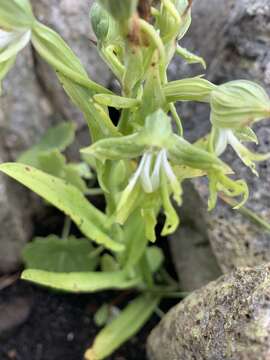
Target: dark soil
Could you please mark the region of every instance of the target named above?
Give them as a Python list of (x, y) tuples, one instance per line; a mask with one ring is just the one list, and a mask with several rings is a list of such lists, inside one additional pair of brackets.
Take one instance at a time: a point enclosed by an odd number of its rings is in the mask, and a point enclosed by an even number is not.
[[(99, 330), (93, 320), (94, 313), (101, 304), (119, 295), (113, 293), (85, 295), (73, 295), (60, 293), (56, 293), (18, 281), (16, 284), (0, 292), (0, 304), (3, 302), (7, 303), (17, 297), (28, 297), (31, 304), (31, 310), (30, 315), (24, 324), (1, 337), (0, 340), (0, 360), (83, 360), (83, 354), (86, 348), (90, 346), (95, 336)], [(151, 329), (159, 320), (155, 315), (152, 318), (139, 334), (124, 345), (112, 356), (108, 359), (115, 360), (142, 360), (146, 359), (145, 348), (145, 340)]]

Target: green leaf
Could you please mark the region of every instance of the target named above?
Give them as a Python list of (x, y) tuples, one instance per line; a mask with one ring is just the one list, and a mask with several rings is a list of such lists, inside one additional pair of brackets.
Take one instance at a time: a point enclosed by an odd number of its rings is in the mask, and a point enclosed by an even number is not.
[(25, 270), (21, 276), (22, 279), (28, 281), (47, 287), (59, 290), (75, 293), (90, 293), (103, 290), (120, 289), (120, 290), (138, 286), (142, 281), (138, 278), (134, 278), (132, 279), (128, 278), (126, 273), (122, 271), (105, 273), (107, 272), (81, 272), (61, 273), (51, 272), (40, 270)]
[(78, 58), (70, 48), (56, 32), (44, 25), (36, 21), (33, 30), (33, 35), (32, 42), (34, 47), (41, 57), (42, 57), (58, 72), (73, 81), (89, 89), (93, 92), (111, 93), (109, 90), (89, 79), (88, 75)]
[(0, 34), (2, 38), (2, 42), (3, 41), (5, 36), (8, 37), (6, 45), (2, 47), (0, 42), (0, 63), (8, 61), (10, 59), (14, 58), (17, 54), (20, 51), (30, 42), (31, 36), (31, 31), (29, 30), (18, 32), (8, 32), (1, 30), (0, 29)]
[(44, 134), (39, 143), (38, 143), (31, 148), (25, 152), (18, 158), (18, 162), (37, 167), (39, 166), (38, 156), (39, 158), (40, 153), (49, 152), (55, 150), (63, 151), (74, 141), (75, 133), (75, 127), (74, 123), (70, 122), (62, 122), (56, 126), (51, 128)]
[(106, 358), (115, 350), (126, 341), (138, 332), (150, 317), (159, 303), (160, 299), (157, 297), (143, 295), (131, 302), (120, 314), (117, 318), (116, 318), (101, 331), (96, 338), (92, 347), (86, 352), (85, 357), (86, 360), (101, 360)]
[(78, 239), (73, 236), (71, 236), (66, 239), (61, 239), (55, 235), (51, 235), (46, 238), (37, 237), (30, 243), (26, 245), (23, 251), (23, 259), (27, 268), (55, 272), (87, 272), (95, 270), (98, 263), (98, 258), (90, 255), (94, 249), (88, 239)]
[(107, 322), (109, 318), (110, 314), (110, 306), (107, 304), (103, 304), (96, 312), (94, 316), (94, 320), (96, 325), (99, 326), (104, 326)]
[(46, 174), (32, 167), (16, 163), (6, 163), (1, 165), (0, 166), (0, 170), (14, 179), (18, 181), (35, 192), (53, 205), (58, 208), (71, 218), (85, 236), (113, 251), (122, 251), (124, 247), (112, 239), (109, 234), (108, 219), (105, 214), (104, 214), (91, 205), (79, 190), (73, 186), (58, 178)]
[(40, 153), (38, 157), (39, 164), (38, 168), (43, 171), (51, 175), (58, 177), (63, 177), (64, 170), (66, 165), (66, 161), (64, 156), (57, 150), (53, 150), (49, 152)]

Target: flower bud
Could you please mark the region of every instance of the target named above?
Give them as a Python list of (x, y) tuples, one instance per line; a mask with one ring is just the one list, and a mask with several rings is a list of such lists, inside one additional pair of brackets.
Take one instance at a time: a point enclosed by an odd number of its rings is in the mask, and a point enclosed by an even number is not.
[(109, 24), (110, 22), (109, 15), (100, 4), (95, 2), (91, 8), (89, 16), (90, 16), (90, 19), (93, 30), (99, 42), (105, 40), (108, 34), (109, 30)]
[(267, 94), (263, 88), (255, 83), (244, 80), (237, 81), (233, 81), (217, 87), (211, 94), (211, 123), (218, 128), (226, 128), (235, 129), (249, 126), (255, 122), (270, 116), (270, 100)]
[(138, 0), (120, 0), (122, 1), (116, 0), (99, 0), (99, 2), (109, 13), (112, 16), (118, 21), (125, 21), (129, 19), (136, 10), (138, 4)]
[(208, 81), (200, 77), (196, 77), (192, 78), (189, 78), (181, 80), (178, 80), (170, 82), (164, 86), (164, 91), (166, 98), (168, 102), (185, 101), (190, 101), (209, 102), (212, 91), (216, 89), (216, 85), (215, 85)]

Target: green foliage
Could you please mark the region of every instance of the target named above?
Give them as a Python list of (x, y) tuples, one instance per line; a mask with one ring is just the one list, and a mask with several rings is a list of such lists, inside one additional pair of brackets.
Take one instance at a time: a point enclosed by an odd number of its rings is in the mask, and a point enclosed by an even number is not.
[(23, 259), (27, 268), (55, 272), (59, 273), (64, 272), (68, 273), (73, 272), (89, 272), (95, 270), (98, 264), (98, 257), (95, 255), (93, 246), (88, 239), (78, 239), (73, 236), (63, 239), (60, 238), (55, 235), (51, 235), (46, 238), (42, 238), (38, 237), (33, 239), (33, 241), (26, 246), (23, 251)]
[(113, 320), (102, 330), (96, 338), (92, 348), (86, 352), (85, 357), (88, 360), (101, 360), (107, 357), (123, 343), (132, 336), (137, 333), (152, 314), (159, 303), (159, 298), (155, 296), (143, 295), (134, 300)]
[[(131, 302), (118, 316), (111, 320), (109, 305), (102, 306), (96, 315), (96, 322), (106, 325), (85, 355), (88, 360), (102, 359), (109, 355), (140, 328), (155, 309), (162, 297), (179, 295), (178, 286), (169, 281), (163, 270), (164, 254), (157, 246), (149, 245), (156, 240), (158, 215), (162, 211), (165, 215), (165, 223), (159, 235), (166, 236), (175, 231), (180, 222), (176, 206), (182, 203), (182, 183), (185, 179), (206, 177), (209, 184), (209, 210), (215, 207), (219, 197), (225, 197), (234, 208), (239, 208), (248, 200), (249, 190), (244, 179), (238, 179), (229, 166), (219, 158), (231, 145), (244, 164), (257, 174), (255, 162), (267, 159), (270, 155), (253, 153), (242, 143), (258, 141), (251, 125), (270, 116), (270, 99), (266, 92), (257, 84), (244, 80), (234, 81), (218, 86), (200, 76), (168, 82), (167, 69), (174, 55), (178, 55), (189, 64), (200, 63), (205, 69), (206, 65), (202, 58), (181, 47), (179, 43), (191, 24), (191, 0), (164, 0), (149, 2), (133, 0), (99, 0), (94, 3), (90, 12), (90, 20), (97, 39), (97, 51), (116, 77), (121, 87), (121, 93), (116, 94), (90, 79), (81, 62), (70, 48), (56, 32), (35, 19), (28, 0), (8, 0), (0, 3), (0, 82), (4, 78), (14, 63), (17, 55), (30, 41), (36, 51), (54, 70), (65, 91), (73, 103), (83, 114), (89, 129), (91, 144), (81, 151), (84, 162), (78, 164), (68, 163), (62, 153), (73, 141), (75, 129), (71, 123), (60, 124), (46, 133), (39, 143), (22, 155), (17, 164), (0, 164), (0, 171), (20, 182), (66, 214), (78, 227), (86, 239), (79, 240), (69, 236), (69, 228), (65, 225), (62, 240), (52, 235), (45, 239), (36, 239), (24, 249), (24, 258), (28, 269), (23, 272), (22, 279), (62, 291), (79, 292), (91, 292), (113, 289), (130, 289), (143, 294)], [(174, 103), (187, 101), (203, 102), (210, 105), (210, 132), (193, 144), (184, 139), (181, 119)], [(107, 207), (104, 212), (94, 207), (85, 195), (103, 193)], [(89, 189), (86, 182), (92, 175), (88, 166), (95, 171), (100, 188)], [(120, 122), (115, 126), (110, 116), (110, 106), (120, 111)], [(100, 245), (94, 248), (90, 241)]]

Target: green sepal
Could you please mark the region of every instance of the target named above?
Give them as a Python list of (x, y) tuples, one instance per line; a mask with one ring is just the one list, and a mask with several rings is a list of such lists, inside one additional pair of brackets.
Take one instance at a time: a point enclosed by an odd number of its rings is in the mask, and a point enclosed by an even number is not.
[(206, 69), (207, 66), (205, 60), (201, 57), (197, 55), (194, 54), (188, 50), (180, 46), (177, 46), (176, 50), (176, 54), (178, 55), (189, 64), (197, 64), (197, 63), (201, 64), (204, 69)]

